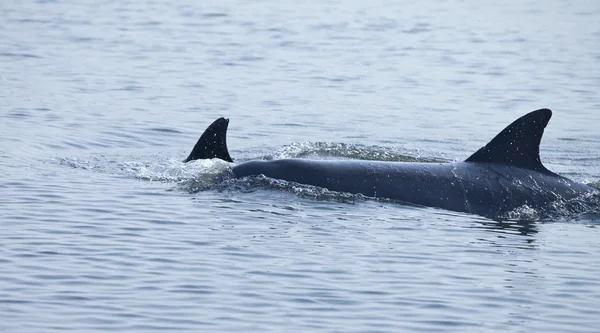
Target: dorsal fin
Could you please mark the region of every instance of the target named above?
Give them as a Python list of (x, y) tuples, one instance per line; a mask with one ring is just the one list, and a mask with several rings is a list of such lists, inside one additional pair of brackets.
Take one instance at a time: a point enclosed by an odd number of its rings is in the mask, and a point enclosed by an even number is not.
[(503, 130), (486, 145), (469, 157), (465, 162), (480, 162), (505, 164), (547, 173), (552, 173), (541, 164), (539, 153), (539, 146), (544, 130), (548, 123), (552, 115), (551, 109), (540, 109), (529, 113), (517, 119)]
[(226, 134), (229, 120), (225, 118), (219, 118), (210, 125), (201, 136), (197, 142), (189, 156), (182, 162), (186, 163), (193, 160), (218, 158), (228, 162), (233, 162), (233, 161), (228, 152), (226, 141)]

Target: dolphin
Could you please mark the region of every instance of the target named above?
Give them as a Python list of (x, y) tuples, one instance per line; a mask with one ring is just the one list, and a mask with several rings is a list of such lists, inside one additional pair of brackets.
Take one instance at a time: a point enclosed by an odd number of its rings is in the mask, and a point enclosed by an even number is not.
[[(360, 194), (369, 197), (389, 199), (405, 203), (479, 215), (491, 218), (500, 218), (520, 207), (526, 207), (539, 210), (557, 201), (575, 199), (590, 194), (598, 195), (600, 190), (558, 175), (547, 169), (540, 161), (539, 148), (544, 130), (553, 114), (550, 109), (539, 109), (517, 119), (498, 134), (488, 143), (462, 162), (452, 163), (418, 163), (357, 160), (312, 160), (306, 159), (252, 160), (232, 166), (233, 175), (237, 178), (259, 175), (282, 180), (321, 187), (333, 191)], [(218, 158), (233, 163), (227, 149), (226, 136), (229, 119), (219, 118), (208, 127), (184, 162), (200, 159)]]

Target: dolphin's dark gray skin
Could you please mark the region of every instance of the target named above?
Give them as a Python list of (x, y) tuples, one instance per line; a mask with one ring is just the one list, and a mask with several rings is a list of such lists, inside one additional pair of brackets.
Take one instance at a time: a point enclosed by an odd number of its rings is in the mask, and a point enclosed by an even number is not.
[[(541, 109), (532, 112), (514, 121), (487, 144), (463, 162), (442, 164), (366, 161), (362, 160), (340, 161), (297, 159), (285, 159), (269, 161), (250, 161), (241, 163), (233, 167), (233, 174), (238, 178), (260, 174), (273, 178), (326, 188), (333, 191), (359, 193), (369, 197), (385, 198), (418, 205), (441, 208), (453, 211), (471, 213), (493, 218), (501, 217), (519, 207), (526, 206), (538, 210), (557, 200), (568, 200), (600, 191), (587, 185), (575, 182), (550, 171), (542, 165), (539, 155), (539, 147), (543, 132), (553, 113), (548, 109)], [(218, 158), (231, 161), (225, 142), (228, 120), (220, 118), (207, 129), (186, 161), (202, 158)]]

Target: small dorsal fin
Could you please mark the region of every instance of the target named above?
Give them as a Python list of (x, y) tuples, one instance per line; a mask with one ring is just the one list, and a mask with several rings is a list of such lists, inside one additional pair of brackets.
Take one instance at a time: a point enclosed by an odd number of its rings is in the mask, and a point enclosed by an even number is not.
[(505, 164), (547, 173), (552, 173), (541, 164), (539, 153), (539, 146), (544, 130), (548, 123), (552, 115), (551, 109), (540, 109), (529, 113), (517, 119), (503, 130), (486, 145), (469, 157), (465, 162), (480, 162)]
[(182, 162), (186, 163), (193, 160), (218, 158), (228, 162), (233, 162), (233, 161), (228, 152), (226, 141), (226, 134), (229, 120), (225, 118), (219, 118), (210, 125), (201, 136), (197, 142), (189, 156)]

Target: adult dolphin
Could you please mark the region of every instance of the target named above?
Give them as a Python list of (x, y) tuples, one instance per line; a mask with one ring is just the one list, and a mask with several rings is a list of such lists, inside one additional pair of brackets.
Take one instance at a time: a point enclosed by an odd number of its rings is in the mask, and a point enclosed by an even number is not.
[[(328, 160), (284, 159), (267, 161), (257, 160), (240, 163), (231, 169), (237, 178), (261, 174), (268, 177), (326, 188), (333, 191), (359, 193), (369, 197), (387, 198), (407, 203), (481, 215), (486, 217), (497, 218), (520, 207), (525, 206), (538, 210), (558, 200), (569, 200), (589, 194), (599, 194), (599, 190), (584, 184), (578, 183), (549, 171), (540, 161), (539, 146), (545, 128), (553, 113), (548, 109), (541, 109), (529, 113), (516, 120), (502, 131), (487, 144), (464, 161), (456, 163), (416, 163), (355, 160), (332, 161)], [(215, 158), (233, 162), (227, 150), (226, 137), (228, 119), (220, 118), (208, 127), (184, 162), (200, 159)]]

